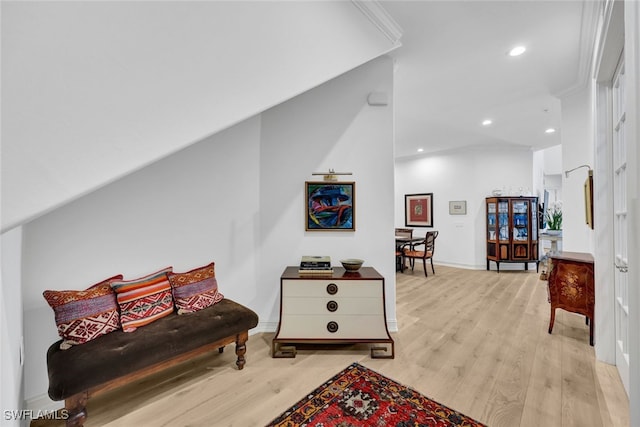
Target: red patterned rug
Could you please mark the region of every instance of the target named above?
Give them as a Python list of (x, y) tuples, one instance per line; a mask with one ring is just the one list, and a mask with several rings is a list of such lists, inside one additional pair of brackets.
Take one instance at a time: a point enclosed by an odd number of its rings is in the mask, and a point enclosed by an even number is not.
[(266, 427), (291, 427), (295, 426), (314, 427), (354, 427), (358, 426), (403, 427), (479, 427), (485, 425), (428, 398), (419, 393), (357, 363), (353, 363), (298, 402), (270, 423)]

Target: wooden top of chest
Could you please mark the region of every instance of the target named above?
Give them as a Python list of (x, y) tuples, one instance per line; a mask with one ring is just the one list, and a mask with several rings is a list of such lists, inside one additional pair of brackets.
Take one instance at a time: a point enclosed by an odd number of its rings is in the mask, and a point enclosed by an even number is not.
[(343, 280), (358, 280), (379, 279), (383, 279), (383, 276), (378, 273), (373, 267), (362, 267), (356, 272), (348, 272), (342, 267), (333, 267), (333, 274), (302, 274), (298, 273), (299, 267), (295, 266), (287, 266), (285, 269), (281, 277), (283, 279), (293, 279), (316, 280), (338, 279)]

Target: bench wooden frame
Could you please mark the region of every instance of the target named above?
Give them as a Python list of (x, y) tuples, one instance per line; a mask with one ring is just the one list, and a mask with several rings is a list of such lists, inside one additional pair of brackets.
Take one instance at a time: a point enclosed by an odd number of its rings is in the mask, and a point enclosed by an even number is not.
[(248, 331), (243, 331), (238, 333), (174, 357), (168, 360), (147, 367), (78, 393), (65, 399), (65, 408), (68, 417), (66, 421), (67, 427), (82, 427), (87, 418), (86, 404), (89, 398), (127, 384), (131, 382), (164, 370), (198, 356), (217, 349), (219, 353), (223, 352), (224, 346), (235, 342), (235, 352), (237, 356), (236, 364), (239, 370), (242, 370), (245, 364), (246, 342), (248, 339)]

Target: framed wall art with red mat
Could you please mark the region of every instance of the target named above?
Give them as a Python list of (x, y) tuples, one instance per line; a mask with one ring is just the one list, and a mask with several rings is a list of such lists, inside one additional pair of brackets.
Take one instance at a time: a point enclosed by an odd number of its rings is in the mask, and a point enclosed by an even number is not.
[(470, 427), (486, 427), (484, 424), (428, 398), (419, 393), (357, 363), (353, 363), (309, 394), (271, 422), (266, 427), (320, 426), (325, 427), (388, 426)]

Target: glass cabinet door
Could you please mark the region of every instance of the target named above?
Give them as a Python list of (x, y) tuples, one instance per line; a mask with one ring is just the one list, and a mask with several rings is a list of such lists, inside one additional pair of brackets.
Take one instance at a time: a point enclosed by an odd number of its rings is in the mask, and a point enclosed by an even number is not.
[(538, 239), (538, 218), (537, 203), (537, 199), (535, 199), (531, 201), (531, 210), (530, 208), (531, 214), (531, 237), (532, 241), (537, 241)]
[(512, 214), (513, 212), (512, 224), (513, 228), (512, 232), (514, 241), (525, 242), (529, 240), (529, 222), (530, 218), (529, 209), (530, 200), (512, 200)]
[(496, 202), (487, 202), (487, 240), (495, 241), (497, 235), (496, 230), (497, 226), (496, 207)]
[(509, 241), (509, 210), (508, 201), (499, 201), (498, 206), (498, 213), (499, 239), (502, 241)]

